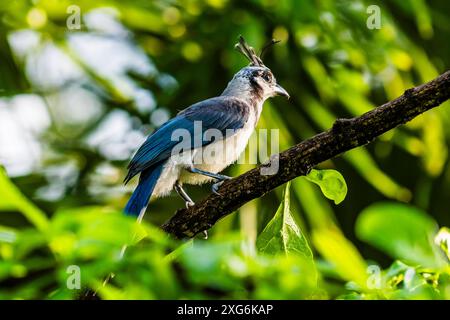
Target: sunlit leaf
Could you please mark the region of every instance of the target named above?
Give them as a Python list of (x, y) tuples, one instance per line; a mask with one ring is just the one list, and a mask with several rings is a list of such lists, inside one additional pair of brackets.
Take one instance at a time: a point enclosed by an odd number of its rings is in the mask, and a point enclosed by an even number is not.
[(134, 244), (145, 237), (158, 243), (163, 244), (167, 244), (171, 242), (162, 231), (155, 228), (144, 223), (140, 224), (136, 223), (135, 219), (124, 215), (123, 213), (100, 207), (82, 207), (59, 211), (52, 220), (50, 234), (50, 246), (54, 252), (64, 255), (71, 254), (79, 255), (87, 257), (105, 253), (109, 251), (114, 252), (114, 248), (118, 250), (124, 245), (129, 245)]
[(275, 215), (267, 225), (259, 236), (256, 245), (260, 252), (268, 254), (277, 254), (281, 253), (290, 254), (295, 253), (312, 260), (312, 253), (306, 239), (291, 214), (290, 209), (290, 182), (286, 186), (284, 194), (284, 198)]
[(366, 273), (367, 267), (366, 263), (352, 243), (342, 235), (341, 231), (335, 227), (330, 227), (328, 228), (322, 228), (313, 231), (312, 236), (315, 247), (324, 258), (334, 267), (334, 271), (342, 278), (348, 281), (353, 281), (360, 287), (365, 288), (368, 274)]
[(337, 221), (330, 202), (325, 199), (320, 189), (305, 179), (299, 178), (292, 181), (293, 192), (297, 199), (299, 199), (301, 206), (308, 218), (310, 224), (315, 228), (327, 227), (334, 224)]
[(192, 283), (207, 285), (214, 288), (219, 288), (229, 290), (239, 288), (239, 283), (229, 276), (228, 271), (237, 272), (236, 268), (240, 269), (239, 273), (247, 273), (247, 267), (240, 254), (240, 246), (239, 241), (228, 240), (223, 241), (211, 241), (207, 243), (195, 243), (191, 246), (186, 246), (183, 248), (179, 258), (186, 270), (187, 275)]
[(358, 149), (353, 149), (343, 155), (343, 157), (351, 163), (361, 176), (365, 178), (367, 182), (387, 197), (404, 201), (407, 201), (411, 199), (411, 191), (397, 183), (397, 182), (382, 170), (380, 168), (368, 151), (363, 148), (356, 148)]
[(328, 75), (326, 69), (319, 59), (315, 58), (317, 57), (307, 55), (302, 57), (301, 56), (304, 68), (308, 73), (315, 83), (320, 95), (323, 100), (328, 101), (332, 101), (335, 97), (335, 92), (333, 83), (333, 79)]
[(422, 37), (427, 39), (432, 37), (433, 33), (433, 28), (431, 15), (429, 11), (429, 7), (424, 0), (416, 0), (411, 2), (412, 9), (415, 13), (417, 27)]
[(306, 179), (318, 185), (323, 193), (327, 198), (333, 200), (337, 204), (341, 203), (345, 199), (347, 192), (347, 185), (344, 178), (341, 173), (335, 170), (330, 169), (326, 169), (322, 170), (312, 169), (310, 173), (306, 176)]
[(0, 165), (0, 210), (13, 208), (18, 210), (22, 212), (29, 221), (35, 225), (37, 229), (44, 230), (48, 225), (48, 220), (44, 212), (43, 212), (35, 205), (23, 195), (23, 194), (9, 179), (6, 175), (4, 170)]
[(362, 211), (356, 223), (356, 234), (361, 240), (365, 241), (389, 254), (394, 258), (403, 259), (407, 262), (414, 264), (420, 264), (424, 266), (437, 266), (441, 265), (443, 261), (437, 251), (437, 247), (433, 243), (433, 237), (437, 230), (437, 226), (434, 220), (421, 210), (405, 204), (390, 202), (380, 202), (372, 205)]
[(423, 153), (423, 162), (428, 173), (433, 176), (438, 176), (442, 171), (446, 162), (448, 154), (445, 138), (445, 132), (443, 126), (442, 120), (437, 113), (432, 110), (423, 115), (422, 129), (423, 143), (425, 149)]

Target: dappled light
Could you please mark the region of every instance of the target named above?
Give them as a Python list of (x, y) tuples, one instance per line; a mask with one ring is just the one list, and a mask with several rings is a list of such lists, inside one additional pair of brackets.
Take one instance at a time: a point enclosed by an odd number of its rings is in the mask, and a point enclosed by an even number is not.
[[(374, 141), (356, 142), (341, 153), (288, 178), (289, 182), (272, 186), (267, 190), (244, 190), (254, 183), (250, 175), (240, 184), (243, 189), (221, 195), (229, 181), (219, 186), (217, 197), (228, 197), (231, 212), (215, 215), (212, 223), (191, 233), (186, 223), (179, 234), (165, 224), (177, 211), (192, 213), (189, 201), (173, 192), (162, 198), (151, 197), (142, 224), (123, 212), (139, 181), (139, 175), (126, 184), (127, 166), (151, 133), (192, 104), (220, 95), (238, 71), (250, 62), (234, 48), (241, 34), (254, 49), (255, 57), (272, 38), (280, 41), (263, 52), (261, 66), (269, 68), (269, 79), (288, 100), (271, 92), (257, 121), (256, 129), (240, 159), (220, 173), (234, 178), (275, 157), (270, 157), (337, 125), (335, 119), (355, 118), (403, 95), (418, 98), (420, 90), (405, 91), (444, 76), (450, 65), (450, 5), (447, 1), (435, 2), (395, 0), (376, 5), (366, 1), (244, 1), (222, 0), (157, 1), (17, 0), (0, 3), (0, 299), (450, 299), (449, 244), (450, 211), (447, 203), (450, 196), (450, 105), (442, 89), (438, 100), (420, 105), (421, 110), (395, 128), (373, 136)], [(195, 204), (202, 206), (201, 200), (211, 195), (210, 185), (183, 185)], [(264, 81), (245, 74), (253, 86), (256, 81), (264, 94)], [(343, 127), (341, 144), (355, 133)], [(81, 272), (81, 280), (70, 283), (73, 270)], [(305, 152), (304, 158), (324, 146), (317, 145)], [(215, 126), (224, 119), (208, 115)], [(212, 195), (212, 205), (224, 204)], [(235, 123), (248, 116), (243, 110)]]

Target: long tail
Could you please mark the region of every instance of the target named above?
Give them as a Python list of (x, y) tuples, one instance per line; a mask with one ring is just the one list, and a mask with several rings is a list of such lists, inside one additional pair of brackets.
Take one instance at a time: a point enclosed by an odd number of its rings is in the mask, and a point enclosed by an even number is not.
[[(124, 210), (127, 215), (131, 215), (136, 216), (139, 223), (140, 223), (143, 216), (143, 212), (141, 212), (147, 205), (152, 193), (161, 174), (163, 166), (163, 163), (162, 163), (145, 170), (141, 173), (138, 185), (134, 191), (126, 206)], [(103, 282), (103, 288), (115, 275), (114, 273), (110, 273)], [(120, 254), (120, 259), (122, 259), (124, 255), (128, 245), (123, 245)], [(93, 295), (96, 296), (97, 294), (97, 289)], [(128, 179), (126, 179), (126, 183)]]
[(146, 207), (155, 187), (158, 180), (162, 172), (163, 164), (159, 164), (141, 172), (139, 181), (138, 185), (134, 191), (126, 206), (124, 210), (127, 215), (139, 216), (142, 210)]

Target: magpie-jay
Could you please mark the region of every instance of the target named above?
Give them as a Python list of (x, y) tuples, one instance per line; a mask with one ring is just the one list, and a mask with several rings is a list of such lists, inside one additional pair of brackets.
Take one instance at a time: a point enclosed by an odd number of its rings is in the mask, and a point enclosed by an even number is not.
[[(281, 95), (289, 98), (289, 94), (277, 82), (270, 69), (265, 66), (260, 59), (241, 37), (239, 42), (236, 46), (250, 61), (250, 65), (237, 72), (221, 95), (197, 103), (178, 113), (176, 117), (172, 118), (151, 134), (139, 149), (128, 165), (129, 170), (125, 180), (125, 184), (136, 175), (140, 174), (138, 186), (134, 191), (125, 208), (126, 214), (138, 216), (141, 220), (151, 196), (158, 197), (167, 195), (174, 189), (185, 201), (187, 207), (194, 204), (183, 188), (183, 184), (200, 184), (213, 180), (217, 180), (212, 189), (216, 194), (221, 182), (230, 178), (218, 173), (237, 160), (239, 156), (244, 150), (251, 135), (255, 128), (260, 116), (263, 104), (265, 100), (276, 95)], [(180, 144), (184, 146), (180, 152), (173, 152)], [(214, 139), (208, 136), (208, 132), (215, 132)], [(206, 152), (210, 159), (204, 159)], [(180, 141), (180, 137), (185, 137), (184, 141)]]

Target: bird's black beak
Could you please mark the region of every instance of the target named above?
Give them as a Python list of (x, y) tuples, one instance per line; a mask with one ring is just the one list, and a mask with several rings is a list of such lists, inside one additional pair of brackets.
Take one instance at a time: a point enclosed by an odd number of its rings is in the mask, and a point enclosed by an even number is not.
[(275, 91), (276, 95), (277, 95), (283, 96), (289, 99), (290, 97), (290, 96), (286, 90), (278, 84), (276, 84), (275, 87)]

